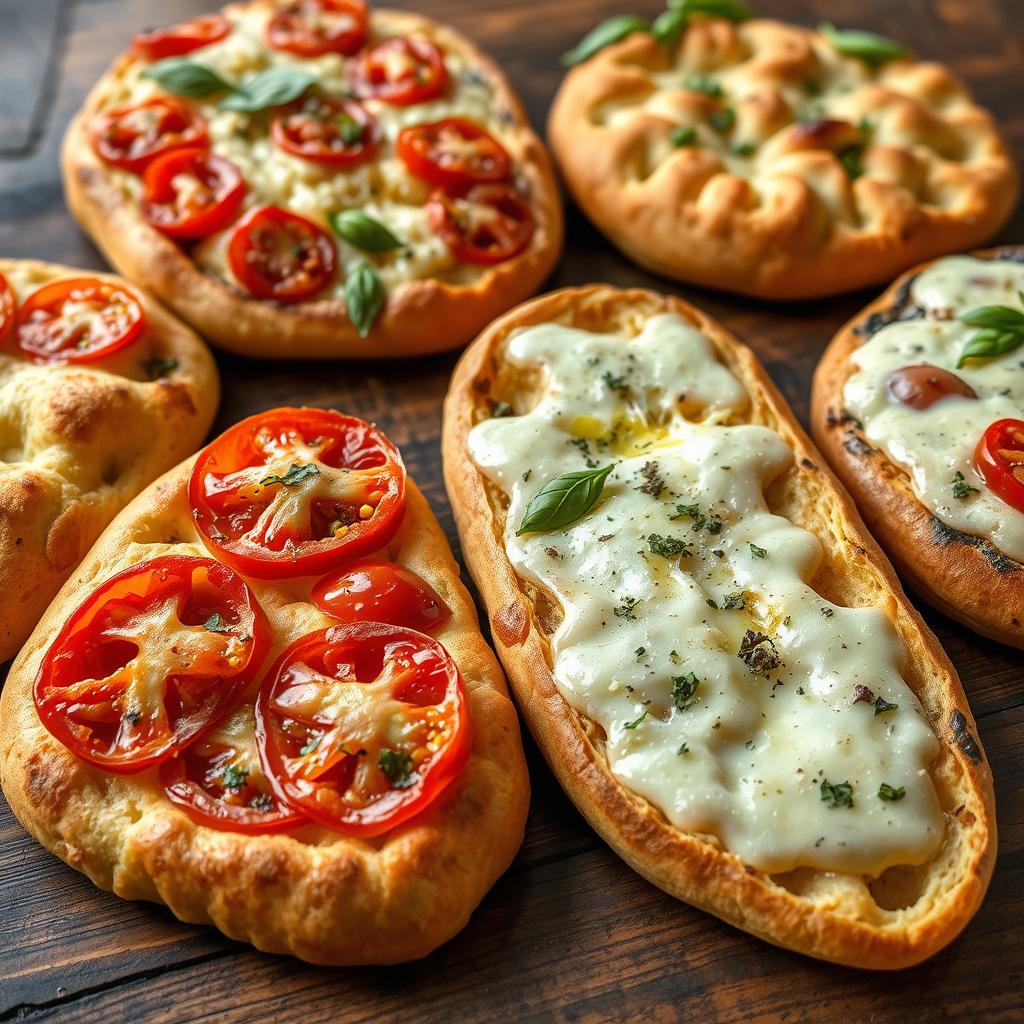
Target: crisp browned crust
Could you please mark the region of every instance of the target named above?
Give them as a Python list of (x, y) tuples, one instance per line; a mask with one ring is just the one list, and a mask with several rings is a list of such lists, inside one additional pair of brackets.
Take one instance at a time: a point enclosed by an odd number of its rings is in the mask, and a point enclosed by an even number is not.
[[(568, 74), (553, 104), (549, 122), (550, 143), (575, 200), (613, 243), (640, 265), (670, 277), (770, 299), (810, 298), (880, 283), (922, 260), (985, 242), (1011, 214), (1017, 198), (1017, 173), (992, 118), (941, 65), (900, 60), (871, 71), (862, 61), (840, 56), (818, 32), (771, 20), (752, 20), (736, 25), (720, 20), (693, 21), (672, 52), (642, 32), (606, 49)], [(683, 86), (690, 75), (715, 83), (720, 73), (728, 95), (721, 100)], [(668, 135), (677, 125), (698, 126), (697, 144), (673, 148)], [(853, 181), (839, 158), (862, 146), (862, 172)], [(725, 105), (735, 110), (735, 126), (716, 132), (713, 119)], [(751, 156), (736, 156), (735, 145), (757, 147)], [(866, 135), (856, 127), (862, 117), (872, 126)]]
[(184, 250), (144, 221), (137, 204), (118, 184), (110, 168), (95, 155), (89, 139), (89, 126), (97, 112), (108, 105), (120, 82), (139, 62), (130, 52), (119, 57), (94, 88), (67, 130), (61, 156), (68, 209), (115, 267), (131, 279), (147, 286), (212, 342), (228, 351), (265, 358), (323, 358), (376, 359), (426, 355), (462, 346), (497, 315), (532, 294), (545, 280), (561, 252), (563, 233), (561, 204), (547, 152), (531, 128), (521, 103), (497, 65), (460, 33), (420, 16), (396, 11), (379, 11), (411, 32), (426, 35), (448, 51), (459, 52), (494, 88), (494, 109), (506, 115), (502, 141), (516, 166), (516, 184), (528, 197), (537, 224), (531, 243), (520, 256), (473, 274), (470, 280), (427, 278), (394, 287), (368, 338), (360, 338), (340, 301), (321, 300), (285, 305), (253, 299), (226, 282), (200, 269)]
[[(984, 636), (1024, 649), (1024, 566), (995, 549), (991, 544), (944, 526), (915, 495), (908, 474), (865, 440), (860, 424), (846, 414), (843, 408), (844, 387), (854, 368), (850, 357), (866, 338), (858, 331), (873, 317), (883, 316), (898, 305), (910, 281), (926, 267), (921, 265), (903, 275), (835, 335), (817, 367), (813, 382), (811, 414), (813, 434), (834, 469), (855, 499), (864, 518), (911, 588), (936, 608)], [(974, 255), (997, 257), (1009, 248), (983, 251)]]
[[(270, 952), (287, 952), (313, 962), (331, 964), (393, 963), (421, 957), (458, 932), (488, 889), (509, 864), (521, 842), (529, 798), (529, 783), (515, 714), (499, 666), (480, 633), (476, 615), (442, 531), (421, 493), (410, 481), (405, 522), (387, 552), (426, 578), (453, 610), (452, 618), (435, 634), (458, 664), (469, 698), (474, 749), (463, 776), (425, 815), (377, 840), (355, 841), (311, 825), (292, 833), (252, 836), (200, 827), (162, 796), (153, 770), (121, 778), (81, 762), (44, 729), (35, 710), (31, 689), (42, 656), (67, 616), (98, 584), (123, 568), (165, 552), (205, 554), (189, 513), (185, 488), (192, 459), (157, 480), (114, 521), (48, 611), (13, 666), (0, 700), (0, 783), (17, 817), (40, 843), (101, 886), (125, 898), (165, 902), (182, 921), (214, 924), (229, 936)], [(297, 637), (331, 623), (307, 601), (312, 579), (274, 583), (248, 580), (270, 620), (275, 638), (267, 663)]]
[[(829, 471), (753, 354), (708, 317), (682, 301), (648, 292), (593, 286), (545, 295), (504, 316), (469, 348), (457, 368), (446, 403), (443, 445), (446, 481), (469, 566), (489, 613), (496, 645), (521, 710), (557, 778), (596, 830), (632, 867), (666, 891), (771, 942), (821, 958), (862, 967), (892, 969), (916, 963), (944, 946), (964, 927), (981, 902), (993, 868), (996, 840), (990, 772), (977, 743), (969, 708), (952, 665), (902, 591), (893, 570), (860, 521), (853, 504)], [(750, 420), (776, 429), (797, 456), (794, 466), (768, 490), (769, 507), (819, 536), (826, 558), (812, 584), (832, 602), (853, 606), (872, 605), (886, 609), (908, 652), (904, 673), (939, 738), (941, 751), (930, 770), (948, 823), (945, 840), (936, 857), (921, 869), (891, 868), (876, 881), (803, 869), (772, 876), (756, 871), (723, 849), (716, 837), (691, 835), (672, 827), (655, 807), (623, 788), (609, 771), (598, 729), (570, 707), (557, 690), (551, 672), (552, 596), (538, 592), (515, 574), (505, 554), (503, 497), (487, 483), (467, 453), (466, 436), (496, 400), (528, 402), (528, 394), (502, 359), (505, 341), (516, 328), (549, 321), (633, 337), (650, 315), (673, 311), (706, 333), (724, 364), (745, 384), (751, 399)]]
[[(150, 328), (123, 353), (89, 366), (38, 366), (16, 355), (9, 344), (0, 356), (0, 629), (0, 662), (14, 656), (68, 576), (113, 517), (148, 484), (199, 446), (213, 419), (219, 398), (218, 374), (208, 350), (193, 332), (140, 291)], [(33, 289), (60, 277), (91, 276), (113, 278), (54, 264), (0, 258), (0, 273)], [(174, 359), (178, 366), (165, 377), (151, 382), (142, 364), (157, 359)]]

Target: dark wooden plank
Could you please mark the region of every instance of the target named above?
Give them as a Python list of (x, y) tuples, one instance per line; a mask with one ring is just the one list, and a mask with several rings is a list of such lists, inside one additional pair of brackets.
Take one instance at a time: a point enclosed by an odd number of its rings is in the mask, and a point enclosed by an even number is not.
[(62, 0), (34, 0), (30, 4), (17, 0), (0, 0), (0, 20), (3, 48), (0, 63), (0, 155), (15, 155), (28, 149), (38, 132), (50, 91), (50, 70), (51, 56), (57, 33)]

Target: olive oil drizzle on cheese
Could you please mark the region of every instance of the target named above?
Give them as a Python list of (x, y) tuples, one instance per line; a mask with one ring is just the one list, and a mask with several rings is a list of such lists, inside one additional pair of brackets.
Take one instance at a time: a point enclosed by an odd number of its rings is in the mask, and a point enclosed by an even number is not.
[[(673, 315), (652, 317), (633, 340), (543, 324), (515, 334), (503, 354), (515, 367), (542, 368), (547, 387), (531, 411), (482, 421), (469, 435), (473, 461), (510, 497), (504, 545), (516, 571), (558, 598), (564, 617), (552, 640), (553, 676), (565, 700), (604, 729), (610, 769), (623, 785), (647, 799), (683, 830), (712, 835), (751, 866), (776, 873), (801, 866), (876, 875), (892, 865), (925, 862), (941, 843), (943, 820), (927, 769), (939, 746), (900, 671), (904, 652), (883, 610), (833, 606), (808, 585), (823, 555), (818, 538), (767, 510), (763, 489), (791, 465), (793, 456), (776, 431), (739, 422), (748, 403), (743, 387), (716, 358), (704, 337)], [(515, 535), (529, 503), (544, 484), (562, 473), (614, 462), (600, 499), (583, 518), (560, 531)], [(906, 793), (897, 801), (878, 797), (883, 784)]]

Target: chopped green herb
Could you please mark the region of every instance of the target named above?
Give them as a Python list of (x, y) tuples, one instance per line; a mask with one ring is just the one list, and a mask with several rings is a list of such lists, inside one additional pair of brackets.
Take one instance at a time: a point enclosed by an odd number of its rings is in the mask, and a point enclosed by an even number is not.
[(248, 804), (249, 807), (262, 813), (271, 813), (275, 808), (273, 797), (269, 794), (265, 793), (258, 793), (253, 795)]
[(883, 782), (880, 786), (878, 793), (878, 797), (882, 800), (892, 802), (898, 801), (904, 798), (906, 794), (905, 787), (894, 787), (887, 783)]
[(953, 496), (958, 499), (963, 499), (974, 493), (979, 493), (979, 489), (968, 483), (963, 474), (958, 471), (951, 482), (953, 491)]
[(222, 783), (225, 788), (230, 789), (236, 789), (241, 787), (245, 784), (249, 771), (238, 767), (234, 765), (229, 765), (224, 768), (222, 775)]
[(179, 366), (178, 360), (173, 358), (154, 358), (154, 359), (142, 361), (140, 364), (145, 371), (150, 380), (155, 380), (166, 377)]
[(722, 88), (719, 84), (709, 77), (704, 75), (694, 75), (687, 78), (684, 84), (686, 89), (693, 92), (697, 92), (715, 98), (719, 98), (723, 96), (723, 92)]
[(669, 140), (672, 146), (676, 148), (681, 148), (690, 146), (695, 144), (697, 136), (696, 129), (692, 126), (680, 126), (673, 129), (669, 135)]
[(722, 607), (727, 610), (743, 610), (745, 607), (745, 597), (742, 591), (731, 593), (727, 595)]
[(231, 627), (218, 612), (214, 612), (204, 621), (204, 627), (207, 631), (222, 633), (227, 633), (231, 632)]
[(689, 752), (689, 748), (686, 742), (683, 742), (677, 750), (677, 755), (684, 755)]
[(299, 751), (300, 755), (305, 756), (311, 754), (317, 750), (320, 744), (322, 737), (322, 733), (307, 741), (307, 742)]
[(691, 704), (695, 697), (701, 682), (694, 673), (690, 672), (684, 675), (672, 677), (672, 697), (673, 705), (679, 710), (683, 710)]
[(624, 376), (614, 374), (610, 371), (607, 371), (602, 374), (602, 379), (610, 390), (619, 391), (623, 391), (629, 387)]
[(863, 145), (859, 144), (855, 144), (844, 148), (838, 153), (837, 158), (851, 180), (856, 180), (863, 172), (862, 157), (863, 159)]
[(650, 551), (657, 555), (668, 558), (672, 558), (690, 553), (689, 545), (680, 539), (651, 533), (647, 538)]
[(407, 752), (381, 748), (378, 758), (378, 767), (391, 783), (394, 789), (407, 789), (417, 781), (418, 775), (412, 771), (412, 756)]
[(831, 808), (853, 808), (853, 788), (848, 782), (833, 784), (824, 778), (820, 787), (821, 800)]
[(756, 144), (749, 142), (737, 142), (732, 145), (731, 150), (732, 154), (741, 157), (750, 157), (756, 152)]
[(674, 521), (684, 518), (693, 518), (692, 528), (695, 533), (705, 528), (710, 534), (718, 534), (722, 527), (722, 521), (716, 514), (705, 514), (700, 511), (699, 505), (695, 504), (686, 505), (676, 504), (676, 514), (669, 516), (670, 520)]
[(314, 464), (300, 464), (294, 463), (284, 475), (271, 474), (261, 479), (260, 486), (267, 486), (273, 484), (281, 484), (287, 486), (293, 486), (309, 478), (319, 475), (319, 468)]
[(887, 702), (883, 697), (879, 696), (874, 703), (874, 715), (876, 716), (892, 712), (898, 710), (898, 704)]
[(773, 642), (767, 635), (747, 629), (742, 639), (737, 653), (739, 658), (744, 661), (750, 671), (760, 674), (765, 675), (781, 666), (782, 662)]
[(630, 722), (624, 723), (624, 728), (632, 730), (636, 728), (648, 717), (649, 712), (646, 708), (639, 717)]
[(616, 617), (631, 621), (636, 621), (635, 608), (640, 603), (639, 599), (632, 597), (627, 597), (623, 599), (623, 604), (613, 608), (613, 613)]
[(640, 468), (640, 474), (644, 482), (636, 489), (657, 499), (666, 486), (664, 477), (660, 470), (658, 463), (649, 460)]
[(766, 549), (750, 542), (749, 546), (752, 554), (755, 558), (762, 559), (766, 559), (768, 554)]
[(733, 126), (735, 122), (735, 112), (732, 107), (725, 107), (720, 110), (714, 112), (710, 115), (709, 120), (710, 125), (717, 131), (723, 134), (728, 132)]

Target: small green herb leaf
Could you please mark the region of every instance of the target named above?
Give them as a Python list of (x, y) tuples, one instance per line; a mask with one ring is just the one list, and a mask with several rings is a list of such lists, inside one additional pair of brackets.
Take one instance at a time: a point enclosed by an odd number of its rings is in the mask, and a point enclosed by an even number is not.
[[(969, 339), (957, 362), (958, 369), (970, 358), (991, 358), (1019, 348), (1024, 342), (1024, 312), (1018, 309), (1001, 305), (977, 307), (958, 316), (960, 322), (979, 328)], [(1024, 304), (1024, 293), (1018, 293), (1020, 300)]]
[(150, 380), (155, 380), (166, 377), (179, 366), (178, 360), (173, 358), (153, 358), (155, 359), (141, 361), (140, 364), (145, 371)]
[(974, 493), (979, 493), (979, 489), (968, 483), (963, 474), (958, 471), (951, 482), (954, 497), (958, 499), (963, 499)]
[(225, 788), (232, 789), (236, 789), (242, 787), (245, 783), (249, 772), (234, 765), (229, 765), (224, 768), (222, 775), (222, 783)]
[(688, 147), (696, 143), (697, 134), (696, 129), (692, 126), (680, 126), (673, 129), (669, 135), (669, 141), (672, 146), (676, 148), (681, 148)]
[(710, 125), (717, 131), (724, 134), (730, 130), (735, 123), (735, 112), (732, 107), (725, 107), (720, 110), (714, 112), (710, 115), (709, 120)]
[(745, 597), (742, 591), (738, 591), (727, 595), (721, 607), (725, 610), (743, 610), (745, 607)]
[(819, 30), (837, 51), (845, 55), (862, 59), (872, 66), (877, 66), (906, 55), (907, 51), (904, 46), (888, 38), (871, 32), (859, 30), (840, 30), (828, 22), (822, 22), (819, 26)]
[(640, 603), (639, 599), (632, 597), (627, 597), (623, 599), (623, 604), (613, 608), (613, 613), (616, 617), (631, 621), (636, 621), (635, 607)]
[(382, 748), (379, 753), (378, 760), (378, 765), (381, 771), (388, 779), (395, 789), (407, 789), (417, 781), (418, 775), (412, 771), (412, 756), (406, 752)]
[(677, 750), (677, 754), (681, 756), (685, 755), (689, 752), (689, 748), (687, 742), (683, 742)]
[(360, 210), (350, 209), (329, 215), (329, 220), (336, 234), (353, 247), (369, 253), (379, 253), (403, 247), (405, 243), (394, 235), (386, 226)]
[(271, 474), (261, 479), (260, 486), (266, 486), (272, 484), (281, 484), (287, 486), (293, 486), (311, 477), (319, 475), (319, 468), (314, 464), (297, 464), (292, 464), (285, 474)]
[(253, 113), (292, 102), (317, 81), (314, 76), (305, 71), (295, 68), (281, 66), (268, 69), (258, 75), (243, 86), (235, 87), (234, 91), (219, 104), (222, 109), (237, 112)]
[(378, 314), (383, 306), (385, 298), (384, 288), (375, 270), (364, 260), (360, 260), (347, 274), (345, 282), (345, 299), (349, 318), (356, 327), (361, 338), (367, 337)]
[(766, 559), (768, 554), (766, 549), (750, 542), (749, 546), (752, 554), (755, 558), (762, 559)]
[(637, 32), (647, 31), (649, 27), (647, 20), (634, 15), (619, 15), (611, 18), (599, 24), (592, 30), (572, 49), (562, 55), (561, 61), (564, 66), (570, 67), (587, 60), (603, 49)]
[(647, 538), (650, 551), (657, 555), (668, 558), (672, 558), (690, 553), (689, 544), (677, 538), (660, 535), (651, 533)]
[(672, 678), (672, 697), (673, 705), (679, 710), (683, 710), (693, 702), (701, 682), (693, 672)]
[(602, 467), (563, 474), (547, 483), (530, 503), (516, 535), (535, 532), (548, 532), (562, 528), (582, 518), (595, 504), (602, 493), (606, 479), (614, 466), (610, 464)]
[(632, 730), (636, 728), (647, 718), (649, 713), (646, 708), (639, 717), (630, 722), (624, 723), (624, 728)]
[(320, 744), (322, 738), (322, 734), (320, 734), (308, 741), (299, 751), (300, 755), (306, 756), (316, 751)]
[(144, 69), (141, 76), (152, 80), (169, 92), (192, 99), (202, 99), (219, 92), (233, 92), (235, 88), (207, 66), (179, 57), (172, 57), (157, 62)]
[(898, 801), (904, 798), (906, 794), (905, 787), (894, 787), (887, 783), (883, 782), (880, 786), (878, 793), (878, 797), (882, 800), (892, 802)]
[(883, 697), (879, 696), (874, 702), (874, 715), (876, 716), (892, 712), (898, 710), (897, 704), (886, 701)]
[(821, 800), (831, 808), (853, 808), (853, 788), (848, 782), (833, 784), (824, 778), (820, 787)]
[(697, 13), (723, 18), (733, 22), (739, 22), (750, 19), (753, 15), (751, 10), (738, 0), (669, 0), (668, 4), (669, 8), (686, 16)]
[(204, 628), (209, 631), (220, 633), (227, 633), (231, 632), (231, 627), (223, 618), (220, 613), (214, 612), (204, 621)]
[(687, 90), (704, 94), (714, 98), (720, 98), (723, 94), (723, 89), (719, 84), (709, 77), (704, 75), (694, 75), (687, 78), (684, 84)]

